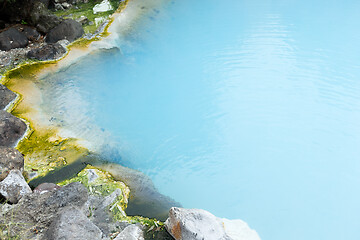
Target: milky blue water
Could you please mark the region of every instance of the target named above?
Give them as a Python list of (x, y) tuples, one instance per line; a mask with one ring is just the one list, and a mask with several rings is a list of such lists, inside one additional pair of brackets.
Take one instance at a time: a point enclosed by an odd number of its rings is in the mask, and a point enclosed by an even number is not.
[[(118, 49), (99, 51), (60, 73), (63, 87), (76, 89), (77, 100), (86, 102), (85, 113), (102, 131), (110, 136), (115, 147), (103, 149), (118, 162), (139, 170), (151, 177), (159, 191), (178, 201), (186, 208), (203, 208), (220, 217), (244, 219), (264, 239), (279, 240), (360, 239), (360, 1), (261, 0), (195, 1), (182, 0), (168, 2), (151, 11), (133, 25), (131, 31), (117, 40)], [(93, 140), (104, 137), (96, 134)]]

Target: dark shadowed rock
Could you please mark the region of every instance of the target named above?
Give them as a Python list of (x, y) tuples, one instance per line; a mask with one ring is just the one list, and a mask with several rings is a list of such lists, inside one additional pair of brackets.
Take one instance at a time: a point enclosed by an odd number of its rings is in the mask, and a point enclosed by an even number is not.
[(24, 167), (24, 159), (22, 154), (17, 150), (13, 148), (3, 147), (0, 146), (0, 181), (1, 181), (7, 176), (11, 169), (12, 170), (18, 170), (23, 173)]
[(28, 52), (27, 57), (32, 59), (45, 60), (51, 60), (56, 59), (62, 56), (66, 51), (64, 47), (57, 43), (53, 44), (51, 44), (45, 45), (39, 48), (33, 49)]
[(21, 120), (17, 118), (9, 113), (3, 110), (0, 110), (0, 146), (13, 147), (18, 140), (25, 134), (27, 127), (25, 123)]
[(198, 209), (188, 209), (172, 207), (169, 212), (169, 218), (165, 221), (165, 226), (169, 233), (177, 240), (191, 239), (194, 240), (232, 240), (225, 232), (224, 226), (220, 220), (216, 217), (210, 213), (204, 210)]
[(17, 203), (24, 195), (32, 192), (31, 189), (26, 182), (24, 178), (19, 170), (11, 170), (8, 175), (4, 180), (0, 182), (0, 193), (8, 202), (13, 203)]
[(15, 28), (11, 28), (9, 29), (4, 31), (0, 33), (0, 50), (6, 51), (15, 48), (22, 48), (27, 46), (28, 44), (28, 40), (26, 36)]
[(0, 84), (0, 110), (6, 109), (4, 108), (12, 101), (16, 98), (16, 94), (11, 91), (6, 87), (4, 85)]
[(61, 188), (61, 187), (53, 183), (42, 183), (33, 190), (34, 193), (43, 193), (57, 190)]
[(45, 235), (45, 239), (60, 240), (78, 240), (87, 239), (98, 240), (102, 239), (102, 233), (99, 228), (90, 221), (81, 211), (76, 208), (70, 206), (63, 209), (53, 221)]
[(40, 34), (36, 29), (25, 25), (19, 25), (15, 28), (17, 28), (17, 30), (24, 34), (27, 38), (27, 39), (31, 41), (35, 41), (39, 39), (41, 35)]
[(70, 19), (66, 19), (61, 23), (50, 31), (47, 35), (46, 40), (46, 42), (50, 43), (54, 43), (60, 40), (65, 39), (71, 42), (81, 37), (84, 33), (84, 31), (80, 23), (74, 20)]
[(38, 31), (43, 33), (45, 34), (49, 32), (52, 29), (59, 25), (61, 21), (61, 19), (55, 15), (51, 14), (46, 14), (40, 16), (37, 22), (36, 27)]

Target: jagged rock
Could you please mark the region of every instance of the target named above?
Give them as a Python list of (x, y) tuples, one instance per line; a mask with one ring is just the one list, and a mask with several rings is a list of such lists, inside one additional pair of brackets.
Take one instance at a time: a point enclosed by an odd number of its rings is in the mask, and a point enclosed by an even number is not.
[(4, 85), (0, 84), (0, 110), (6, 109), (5, 108), (6, 106), (16, 98), (16, 94), (11, 91), (6, 87)]
[(15, 205), (5, 205), (0, 213), (0, 225), (6, 224), (7, 219), (10, 219), (18, 224), (12, 226), (10, 236), (21, 236), (21, 239), (50, 239), (48, 238), (43, 238), (43, 235), (57, 216), (65, 207), (70, 206), (78, 208), (82, 208), (88, 197), (86, 188), (80, 182), (73, 182), (57, 190), (49, 192), (27, 194)]
[(3, 110), (0, 110), (0, 146), (5, 146), (10, 147), (14, 146), (17, 141), (25, 134), (27, 127), (25, 123), (21, 120), (17, 118), (9, 113)]
[(45, 235), (46, 239), (59, 240), (78, 240), (87, 239), (98, 240), (102, 239), (102, 233), (100, 229), (95, 225), (89, 221), (87, 217), (79, 210), (71, 206), (70, 206), (63, 209), (58, 215), (52, 223), (49, 228)]
[(201, 240), (205, 239), (208, 240), (232, 240), (225, 232), (222, 222), (212, 214), (204, 210), (198, 209), (188, 209), (172, 207), (169, 212), (169, 218), (165, 221), (165, 226), (169, 233), (177, 240), (186, 240), (184, 239)]
[(15, 28), (8, 28), (10, 29), (4, 31), (0, 33), (0, 50), (6, 51), (11, 49), (18, 48), (22, 48), (27, 46), (28, 44), (28, 40), (26, 36)]
[(17, 203), (24, 195), (32, 192), (31, 189), (26, 182), (24, 178), (19, 170), (11, 170), (7, 176), (4, 180), (0, 182), (0, 193), (8, 202), (13, 203)]
[(125, 229), (119, 233), (114, 240), (144, 240), (144, 235), (143, 226), (142, 226), (139, 224), (132, 224), (128, 226)]
[(53, 183), (43, 183), (39, 185), (32, 191), (35, 193), (42, 193), (54, 191), (60, 189), (61, 187)]
[(24, 159), (22, 154), (17, 150), (13, 148), (3, 147), (0, 146), (0, 181), (1, 181), (6, 178), (6, 177), (11, 170), (18, 170), (23, 173), (24, 167)]
[(66, 49), (61, 45), (57, 43), (53, 44), (48, 44), (43, 46), (39, 48), (33, 49), (28, 52), (27, 57), (31, 59), (46, 60), (51, 60), (56, 59), (60, 57), (64, 54), (66, 53)]
[(80, 23), (74, 20), (70, 19), (66, 19), (61, 23), (50, 31), (47, 36), (46, 38), (46, 42), (50, 43), (54, 43), (60, 40), (65, 39), (71, 42), (82, 36), (84, 33), (84, 31)]
[(105, 12), (109, 11), (113, 9), (110, 2), (108, 0), (104, 0), (100, 3), (95, 5), (93, 9), (93, 13), (96, 14), (101, 12)]

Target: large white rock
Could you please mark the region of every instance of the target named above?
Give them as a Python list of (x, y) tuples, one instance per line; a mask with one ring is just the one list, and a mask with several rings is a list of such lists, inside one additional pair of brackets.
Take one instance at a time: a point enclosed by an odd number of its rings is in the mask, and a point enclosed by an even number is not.
[(250, 228), (247, 223), (239, 219), (235, 220), (221, 219), (223, 223), (225, 230), (225, 231), (229, 237), (234, 240), (260, 240), (260, 238), (256, 231)]
[(8, 202), (13, 203), (17, 203), (25, 194), (30, 193), (32, 192), (31, 188), (30, 188), (22, 175), (21, 171), (17, 170), (11, 170), (7, 176), (4, 180), (0, 182), (0, 194), (5, 197)]
[(226, 233), (222, 221), (216, 217), (212, 214), (204, 210), (198, 209), (188, 209), (172, 207), (169, 212), (169, 217), (165, 223), (166, 228), (171, 235), (177, 240), (232, 240)]
[(113, 9), (109, 1), (108, 0), (104, 0), (100, 3), (95, 5), (93, 9), (93, 13), (96, 14), (100, 12), (105, 12), (109, 11)]
[(134, 224), (127, 226), (124, 230), (120, 232), (114, 240), (144, 240), (143, 231), (138, 225)]

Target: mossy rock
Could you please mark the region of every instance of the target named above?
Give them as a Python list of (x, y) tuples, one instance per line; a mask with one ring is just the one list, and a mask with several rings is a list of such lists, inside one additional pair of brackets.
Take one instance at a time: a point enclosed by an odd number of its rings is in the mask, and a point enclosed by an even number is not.
[(90, 195), (106, 197), (113, 193), (116, 189), (120, 189), (122, 194), (121, 194), (110, 204), (109, 209), (112, 213), (115, 219), (123, 218), (125, 215), (124, 211), (126, 209), (130, 193), (130, 189), (122, 182), (114, 180), (110, 173), (101, 170), (92, 166), (88, 166), (80, 172), (79, 172), (77, 176), (59, 183), (57, 184), (61, 186), (66, 185), (72, 182), (81, 182), (88, 190)]

